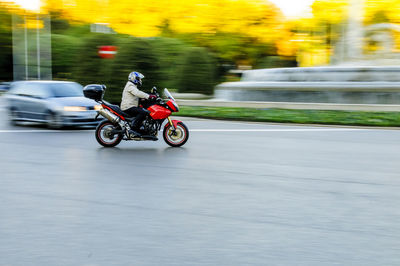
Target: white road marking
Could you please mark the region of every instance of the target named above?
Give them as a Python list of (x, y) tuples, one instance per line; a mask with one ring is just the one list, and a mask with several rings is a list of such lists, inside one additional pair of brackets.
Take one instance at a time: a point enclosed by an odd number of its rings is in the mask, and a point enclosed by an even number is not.
[(0, 133), (67, 133), (76, 132), (80, 132), (89, 131), (87, 130), (58, 130), (60, 131), (56, 130), (0, 130)]
[[(371, 129), (351, 128), (294, 128), (292, 129), (286, 128), (284, 129), (189, 129), (189, 132), (321, 132), (328, 131), (326, 132), (333, 131), (352, 131), (369, 130)], [(82, 132), (91, 132), (91, 130), (0, 130), (0, 133), (61, 133)]]
[(353, 131), (364, 130), (366, 129), (350, 128), (306, 128), (308, 129), (302, 128), (296, 128), (292, 129), (189, 129), (190, 132), (304, 132), (325, 131)]

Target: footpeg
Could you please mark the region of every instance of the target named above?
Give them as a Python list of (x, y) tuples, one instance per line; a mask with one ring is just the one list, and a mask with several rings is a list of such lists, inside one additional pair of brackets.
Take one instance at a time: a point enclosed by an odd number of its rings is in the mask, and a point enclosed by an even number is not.
[(137, 138), (141, 138), (142, 136), (141, 134), (135, 131), (131, 130), (129, 130), (128, 133), (130, 138), (132, 139)]
[(142, 139), (147, 140), (157, 141), (159, 139), (157, 137), (149, 135), (144, 135), (143, 134)]

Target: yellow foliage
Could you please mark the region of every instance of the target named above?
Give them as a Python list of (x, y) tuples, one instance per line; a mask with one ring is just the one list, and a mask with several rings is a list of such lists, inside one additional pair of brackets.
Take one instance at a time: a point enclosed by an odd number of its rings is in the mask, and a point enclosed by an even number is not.
[(35, 18), (29, 18), (26, 20), (26, 24), (25, 26), (29, 29), (35, 29), (39, 28), (39, 29), (43, 28), (43, 21), (39, 20), (38, 20)]
[(218, 31), (225, 32), (242, 33), (266, 42), (276, 39), (279, 34), (280, 26), (283, 22), (283, 17), (278, 9), (272, 4), (266, 0), (160, 0), (137, 0), (133, 2), (129, 0), (112, 1), (108, 0), (65, 0), (61, 2), (54, 0), (46, 0), (45, 10), (62, 9), (65, 15), (70, 19), (84, 21), (90, 23), (109, 23), (113, 29), (118, 32), (147, 37), (159, 35), (163, 24), (168, 23), (171, 30), (180, 33), (214, 33)]
[(312, 12), (314, 20), (319, 21), (323, 21), (331, 24), (340, 23), (348, 17), (348, 4), (349, 0), (315, 0), (312, 6)]
[[(279, 9), (267, 0), (134, 0), (67, 0), (43, 0), (45, 4), (44, 11), (55, 10), (61, 10), (67, 19), (92, 23), (108, 23), (115, 31), (141, 37), (159, 36), (164, 28), (176, 33), (186, 33), (213, 34), (219, 32), (240, 34), (251, 37), (260, 42), (276, 44), (278, 55), (289, 56), (297, 55), (304, 65), (318, 64), (329, 61), (331, 45), (339, 40), (345, 29), (345, 24), (349, 16), (349, 0), (315, 0), (312, 6), (312, 17), (293, 20), (288, 20), (284, 17)], [(400, 0), (364, 0), (363, 14), (364, 18), (364, 24), (372, 24), (380, 16), (392, 23), (400, 23)], [(396, 34), (396, 40), (400, 38)]]

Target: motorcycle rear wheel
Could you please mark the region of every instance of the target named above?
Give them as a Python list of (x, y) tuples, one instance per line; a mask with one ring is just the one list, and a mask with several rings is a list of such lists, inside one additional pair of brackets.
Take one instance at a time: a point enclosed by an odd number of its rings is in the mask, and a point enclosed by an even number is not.
[(164, 129), (163, 133), (163, 137), (165, 142), (172, 147), (179, 147), (185, 144), (187, 141), (189, 137), (189, 131), (186, 125), (185, 125), (181, 122), (179, 122), (176, 127), (176, 129), (174, 133), (173, 129), (170, 124), (167, 124)]
[(101, 122), (97, 127), (95, 133), (96, 139), (99, 144), (105, 147), (113, 147), (119, 144), (123, 138), (123, 134), (117, 134), (113, 135), (112, 136), (111, 131), (115, 129), (119, 129), (118, 125), (117, 127), (112, 123), (111, 122), (106, 120), (106, 121)]

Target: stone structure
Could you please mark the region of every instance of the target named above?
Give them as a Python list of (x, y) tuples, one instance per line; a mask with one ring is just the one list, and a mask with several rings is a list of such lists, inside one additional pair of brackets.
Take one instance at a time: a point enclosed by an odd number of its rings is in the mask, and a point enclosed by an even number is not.
[[(389, 23), (379, 23), (368, 26), (363, 29), (364, 34), (361, 43), (361, 48), (356, 52), (357, 56), (349, 57), (343, 53), (347, 50), (342, 47), (345, 46), (351, 46), (354, 48), (351, 42), (346, 41), (346, 37), (344, 37), (339, 41), (334, 50), (335, 52), (332, 58), (332, 64), (346, 66), (350, 65), (365, 66), (372, 66), (376, 65), (381, 66), (400, 65), (400, 53), (395, 52), (395, 41), (394, 34), (400, 32), (400, 25)], [(377, 49), (374, 51), (368, 50), (368, 47), (372, 42)]]
[[(245, 71), (240, 82), (229, 82), (221, 84), (216, 87), (215, 98), (221, 100), (238, 101), (300, 102), (329, 103), (364, 104), (400, 104), (400, 53), (394, 53), (394, 44), (393, 31), (400, 31), (400, 27), (394, 24), (382, 23), (363, 28), (361, 22), (362, 0), (351, 0), (350, 13), (347, 32), (336, 47), (333, 59), (334, 66), (318, 67), (262, 69)], [(364, 53), (364, 48), (368, 41), (373, 43), (378, 48), (375, 52)]]
[(244, 72), (240, 82), (228, 82), (218, 85), (215, 92), (215, 99), (234, 101), (259, 101), (282, 102), (305, 102), (328, 103), (367, 104), (400, 104), (400, 67), (371, 67), (365, 66), (361, 67), (350, 66), (348, 67), (338, 66), (324, 67), (284, 68), (252, 70)]

